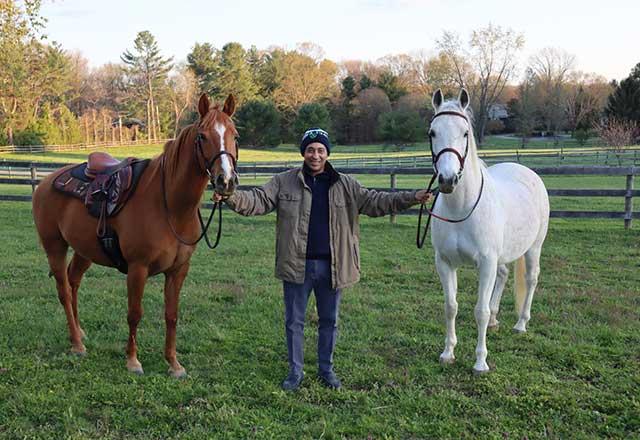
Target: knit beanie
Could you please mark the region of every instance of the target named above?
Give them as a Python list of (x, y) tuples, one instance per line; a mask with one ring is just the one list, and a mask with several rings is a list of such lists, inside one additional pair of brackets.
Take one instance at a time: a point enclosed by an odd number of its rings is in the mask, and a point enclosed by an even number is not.
[(319, 128), (311, 128), (304, 133), (300, 146), (301, 155), (304, 155), (307, 146), (312, 143), (318, 142), (324, 145), (327, 151), (327, 154), (330, 155), (331, 144), (330, 142), (328, 133), (324, 130)]

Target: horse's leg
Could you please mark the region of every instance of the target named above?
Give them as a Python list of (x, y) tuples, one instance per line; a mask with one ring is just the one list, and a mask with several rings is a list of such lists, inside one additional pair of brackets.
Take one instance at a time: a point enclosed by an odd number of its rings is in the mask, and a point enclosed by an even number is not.
[(489, 304), (492, 290), (495, 286), (497, 274), (497, 263), (496, 258), (488, 257), (479, 263), (479, 279), (478, 300), (475, 309), (475, 315), (478, 332), (478, 337), (476, 349), (476, 361), (472, 371), (477, 374), (481, 374), (490, 370), (486, 361), (487, 354), (486, 341), (486, 334), (490, 316), (490, 309)]
[(490, 317), (488, 327), (491, 328), (498, 328), (499, 322), (497, 319), (497, 315), (499, 311), (500, 303), (502, 294), (508, 277), (509, 271), (506, 265), (499, 265), (497, 271), (496, 280), (491, 297), (490, 304)]
[(165, 274), (165, 287), (164, 291), (165, 305), (166, 338), (165, 347), (165, 358), (169, 365), (169, 374), (177, 379), (186, 376), (186, 371), (177, 360), (176, 349), (176, 328), (178, 317), (179, 295), (184, 280), (187, 275), (189, 268), (189, 263), (188, 261), (174, 271)]
[(84, 355), (86, 350), (81, 340), (81, 334), (77, 325), (73, 312), (71, 287), (69, 283), (66, 264), (66, 255), (68, 248), (68, 244), (61, 238), (53, 240), (43, 240), (43, 245), (46, 251), (51, 273), (54, 277), (56, 281), (56, 286), (58, 294), (58, 298), (65, 311), (67, 320), (70, 339), (72, 345), (71, 352), (80, 355)]
[(530, 318), (530, 312), (535, 289), (537, 285), (540, 268), (539, 262), (541, 251), (541, 246), (537, 246), (528, 250), (525, 254), (525, 258), (526, 272), (525, 277), (527, 290), (525, 300), (518, 321), (514, 327), (514, 331), (521, 333), (526, 332), (526, 326)]
[(444, 350), (440, 356), (440, 362), (443, 364), (452, 364), (455, 360), (454, 351), (457, 341), (455, 327), (455, 319), (457, 314), (458, 306), (456, 299), (457, 287), (457, 279), (456, 270), (449, 263), (444, 260), (436, 253), (436, 267), (443, 287), (445, 300), (446, 331), (445, 346)]
[(68, 277), (72, 294), (72, 305), (75, 322), (83, 339), (86, 335), (80, 325), (78, 314), (77, 297), (79, 287), (83, 276), (86, 271), (92, 264), (90, 260), (86, 259), (75, 252), (67, 269)]
[(129, 269), (127, 276), (128, 302), (128, 312), (129, 336), (127, 348), (127, 369), (131, 372), (138, 374), (143, 374), (143, 370), (141, 365), (137, 358), (137, 327), (143, 313), (142, 304), (142, 299), (148, 275), (148, 269), (146, 266), (132, 265)]

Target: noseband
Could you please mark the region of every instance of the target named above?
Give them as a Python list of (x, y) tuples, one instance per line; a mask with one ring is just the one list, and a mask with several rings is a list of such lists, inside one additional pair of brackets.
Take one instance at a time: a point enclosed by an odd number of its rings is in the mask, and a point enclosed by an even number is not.
[[(475, 210), (480, 200), (483, 191), (484, 183), (484, 175), (481, 168), (481, 184), (478, 196), (473, 206), (468, 214), (462, 218), (458, 219), (451, 219), (437, 215), (433, 211), (435, 204), (440, 193), (438, 190), (431, 191), (432, 186), (439, 173), (437, 167), (437, 162), (443, 153), (448, 152), (454, 153), (458, 159), (460, 164), (460, 168), (458, 172), (458, 178), (461, 179), (466, 159), (468, 154), (469, 142), (469, 137), (471, 133), (468, 132), (464, 155), (463, 157), (456, 149), (449, 147), (442, 150), (436, 155), (434, 155), (431, 135), (429, 136), (434, 172), (427, 188), (427, 192), (436, 193), (431, 208), (426, 208), (424, 203), (421, 204), (419, 215), (419, 219), (416, 238), (416, 244), (419, 249), (423, 247), (426, 236), (430, 223), (432, 217), (450, 223), (459, 223), (468, 219)], [(470, 127), (469, 119), (464, 113), (453, 111), (444, 111), (433, 115), (431, 122), (437, 117), (445, 115), (449, 115), (462, 117)], [(421, 237), (420, 231), (423, 213), (426, 209), (428, 216), (424, 230)]]
[[(167, 221), (174, 236), (180, 243), (189, 246), (195, 245), (204, 238), (207, 245), (210, 249), (216, 248), (220, 241), (222, 226), (222, 213), (221, 202), (214, 202), (213, 206), (206, 224), (205, 224), (199, 208), (198, 209), (198, 217), (202, 232), (198, 238), (192, 242), (188, 242), (179, 236), (171, 222), (169, 216), (169, 211), (165, 188), (165, 155), (163, 154), (161, 162), (161, 181), (164, 207)], [(232, 154), (225, 150), (221, 150), (209, 160), (207, 160), (202, 147), (204, 136), (202, 133), (198, 133), (195, 140), (194, 153), (197, 162), (200, 168), (209, 178), (210, 183), (215, 187), (213, 168), (216, 161), (226, 154), (230, 157), (235, 171), (237, 160)], [(215, 243), (211, 244), (210, 240), (207, 233), (214, 214), (218, 209), (218, 228)]]

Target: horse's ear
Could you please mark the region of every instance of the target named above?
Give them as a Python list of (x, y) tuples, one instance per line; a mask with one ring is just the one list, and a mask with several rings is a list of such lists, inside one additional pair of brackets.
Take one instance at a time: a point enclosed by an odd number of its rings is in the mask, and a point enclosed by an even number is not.
[(230, 93), (225, 101), (223, 108), (223, 112), (229, 116), (231, 117), (234, 114), (236, 106), (236, 102), (235, 97), (231, 94)]
[(208, 97), (204, 92), (199, 99), (198, 110), (201, 118), (202, 118), (208, 113), (210, 106), (210, 102)]
[(437, 112), (443, 101), (443, 95), (441, 89), (437, 89), (434, 93), (432, 97), (432, 104), (435, 111)]
[(463, 110), (466, 110), (469, 104), (470, 100), (469, 94), (465, 88), (462, 88), (460, 92), (458, 100), (459, 100), (460, 105)]

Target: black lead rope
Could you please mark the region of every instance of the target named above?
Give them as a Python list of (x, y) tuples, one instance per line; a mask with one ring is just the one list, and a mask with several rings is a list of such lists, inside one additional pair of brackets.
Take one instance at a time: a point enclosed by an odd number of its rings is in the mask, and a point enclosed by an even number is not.
[[(201, 228), (201, 234), (195, 241), (189, 242), (180, 237), (174, 227), (170, 220), (169, 211), (165, 188), (165, 171), (164, 173), (165, 158), (163, 154), (161, 164), (161, 182), (164, 207), (165, 208), (166, 220), (175, 238), (181, 243), (188, 246), (192, 246), (198, 244), (204, 237), (208, 247), (212, 249), (216, 248), (220, 241), (222, 226), (222, 209), (219, 202), (215, 202), (209, 216), (206, 225), (205, 224), (199, 208), (198, 211), (198, 217)], [(209, 228), (216, 209), (218, 209), (219, 215), (219, 219), (218, 230), (215, 243), (211, 245), (209, 238), (207, 234)]]
[[(199, 219), (205, 242), (209, 249), (215, 249), (218, 245), (220, 241), (222, 229), (222, 211), (221, 202), (214, 202), (212, 210), (206, 225), (204, 224), (202, 216), (198, 208), (198, 213)], [(219, 223), (215, 243), (212, 245), (208, 236), (207, 231), (209, 227), (216, 209), (218, 210)]]

